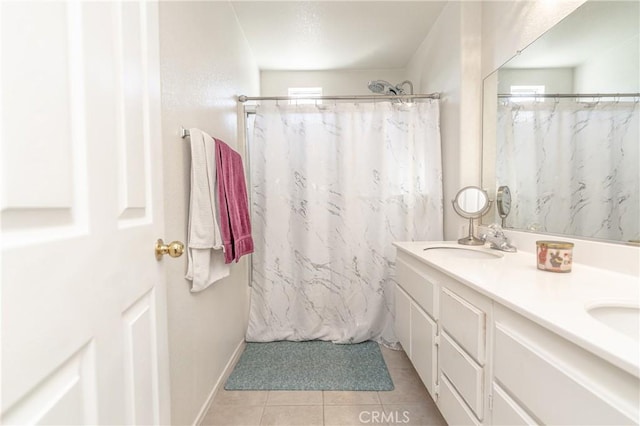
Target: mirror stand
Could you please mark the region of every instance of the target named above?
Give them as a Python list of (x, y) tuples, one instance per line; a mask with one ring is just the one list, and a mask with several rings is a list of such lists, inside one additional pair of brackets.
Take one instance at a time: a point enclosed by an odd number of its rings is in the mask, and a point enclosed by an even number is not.
[(474, 226), (473, 219), (479, 218), (489, 210), (490, 202), (487, 192), (479, 187), (472, 186), (468, 186), (459, 190), (452, 203), (453, 207), (457, 214), (464, 218), (469, 220), (469, 236), (457, 240), (460, 245), (483, 245), (484, 241), (474, 236)]
[(473, 218), (469, 218), (469, 235), (466, 237), (459, 239), (458, 238), (458, 243), (464, 245), (484, 245), (484, 241), (475, 237), (474, 234), (474, 229)]

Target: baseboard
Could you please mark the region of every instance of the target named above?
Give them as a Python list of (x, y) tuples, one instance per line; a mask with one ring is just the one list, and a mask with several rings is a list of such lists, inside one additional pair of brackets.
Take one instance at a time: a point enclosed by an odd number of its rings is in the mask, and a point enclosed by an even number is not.
[(222, 373), (219, 377), (202, 407), (193, 424), (195, 426), (200, 426), (212, 403), (219, 389), (231, 372), (232, 368), (243, 351), (246, 344), (244, 339), (240, 341), (231, 357), (227, 363)]

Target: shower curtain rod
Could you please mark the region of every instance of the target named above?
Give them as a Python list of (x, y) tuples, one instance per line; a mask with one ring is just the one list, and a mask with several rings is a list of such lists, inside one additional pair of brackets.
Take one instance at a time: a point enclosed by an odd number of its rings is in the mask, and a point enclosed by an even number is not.
[(440, 93), (432, 93), (430, 94), (396, 95), (359, 95), (337, 96), (319, 96), (297, 97), (286, 96), (264, 97), (251, 97), (243, 95), (238, 96), (238, 101), (242, 103), (249, 101), (274, 100), (277, 101), (300, 100), (372, 100), (395, 99), (440, 99)]
[(592, 94), (586, 93), (584, 94), (498, 94), (498, 98), (565, 98), (602, 98), (606, 97), (610, 98), (621, 97), (640, 97), (640, 93), (621, 93), (599, 94)]

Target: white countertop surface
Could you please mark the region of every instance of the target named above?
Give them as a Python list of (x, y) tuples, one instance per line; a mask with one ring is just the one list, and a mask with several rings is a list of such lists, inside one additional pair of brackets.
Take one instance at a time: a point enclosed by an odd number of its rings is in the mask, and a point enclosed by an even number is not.
[[(556, 273), (538, 270), (534, 254), (526, 252), (510, 253), (494, 250), (481, 246), (472, 247), (459, 245), (455, 242), (398, 242), (393, 244), (401, 251), (405, 252), (481, 293), (619, 367), (640, 378), (640, 341), (612, 329), (591, 316), (585, 307), (605, 303), (620, 303), (636, 307), (640, 305), (640, 277), (592, 267), (574, 262), (570, 273)], [(428, 247), (443, 247), (447, 246), (498, 253), (503, 256), (489, 259), (458, 258), (452, 253), (444, 251), (423, 250)]]

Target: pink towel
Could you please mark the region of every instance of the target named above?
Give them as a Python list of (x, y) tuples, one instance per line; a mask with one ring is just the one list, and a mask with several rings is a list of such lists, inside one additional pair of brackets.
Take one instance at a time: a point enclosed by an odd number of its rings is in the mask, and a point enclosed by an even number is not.
[(234, 259), (237, 263), (241, 256), (254, 252), (254, 246), (251, 234), (251, 227), (246, 186), (242, 160), (240, 155), (222, 141), (215, 139), (216, 151), (218, 202), (220, 213), (220, 229), (224, 247), (225, 263), (231, 263)]

